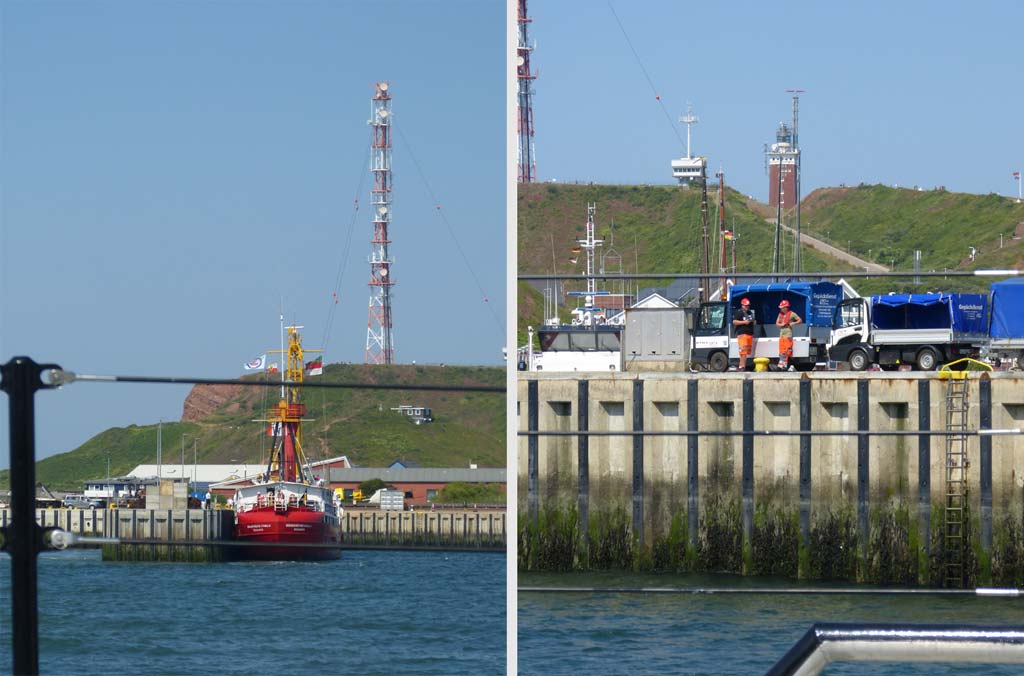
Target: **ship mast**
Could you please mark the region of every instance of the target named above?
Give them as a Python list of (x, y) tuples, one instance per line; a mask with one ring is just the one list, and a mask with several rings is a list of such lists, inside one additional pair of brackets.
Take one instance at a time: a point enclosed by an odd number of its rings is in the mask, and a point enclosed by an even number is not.
[[(575, 316), (574, 323), (586, 326), (592, 326), (598, 321), (598, 310), (595, 304), (596, 298), (599, 294), (596, 287), (595, 268), (595, 250), (603, 244), (603, 240), (595, 238), (595, 223), (594, 218), (596, 210), (596, 203), (588, 203), (585, 238), (576, 240), (580, 249), (586, 252), (586, 289), (581, 293), (584, 297), (583, 307), (578, 307), (572, 312)], [(570, 292), (579, 296), (581, 292)]]
[[(267, 469), (268, 479), (275, 471), (281, 481), (300, 482), (309, 482), (310, 479), (303, 468), (308, 464), (303, 450), (302, 431), (302, 422), (306, 420), (306, 407), (302, 400), (302, 385), (304, 377), (304, 352), (299, 331), (303, 326), (293, 325), (286, 327), (288, 343), (285, 353), (285, 366), (283, 370), (282, 397), (279, 403), (268, 411), (266, 420), (274, 433), (274, 441)], [(321, 350), (308, 350), (308, 352), (321, 352)], [(280, 437), (280, 447), (278, 447), (278, 433)]]
[(585, 239), (577, 240), (586, 253), (586, 277), (587, 283), (586, 290), (586, 294), (590, 296), (594, 295), (596, 291), (596, 281), (594, 277), (594, 254), (595, 248), (601, 244), (602, 240), (595, 239), (595, 227), (594, 216), (596, 209), (596, 203), (588, 203), (588, 210)]
[(779, 161), (777, 194), (778, 196), (777, 202), (776, 225), (773, 243), (773, 255), (772, 272), (777, 274), (780, 270), (781, 240), (782, 214), (783, 208), (783, 165), (781, 160)]
[(701, 182), (702, 186), (701, 215), (702, 238), (700, 255), (701, 259), (701, 275), (698, 302), (702, 303), (708, 300), (710, 280), (708, 276), (710, 271), (710, 260), (708, 222), (707, 185), (706, 163), (702, 161), (701, 168)]
[(805, 91), (801, 89), (792, 89), (786, 91), (793, 94), (793, 124), (792, 141), (794, 160), (795, 181), (794, 185), (795, 221), (795, 234), (794, 269), (797, 274), (802, 273), (800, 203), (801, 197), (801, 156), (798, 133), (799, 109), (799, 95)]
[(720, 298), (724, 300), (726, 295), (727, 281), (726, 273), (727, 269), (726, 256), (726, 238), (725, 215), (724, 171), (721, 167), (717, 175), (719, 179), (719, 202), (718, 206), (719, 212), (719, 230), (720, 262), (721, 285)]

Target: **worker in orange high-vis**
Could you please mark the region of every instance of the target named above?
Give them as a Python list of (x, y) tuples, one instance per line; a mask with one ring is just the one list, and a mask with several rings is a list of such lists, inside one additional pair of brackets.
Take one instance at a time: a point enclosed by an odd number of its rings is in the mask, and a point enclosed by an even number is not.
[(786, 300), (782, 300), (779, 306), (779, 314), (775, 323), (779, 327), (779, 355), (778, 368), (781, 370), (787, 369), (789, 365), (789, 361), (792, 356), (793, 348), (793, 333), (792, 326), (802, 323), (802, 318), (790, 309), (790, 303)]
[(754, 311), (750, 308), (750, 299), (743, 297), (740, 302), (740, 309), (734, 313), (733, 319), (739, 350), (739, 360), (738, 371), (745, 371), (747, 359), (752, 353), (756, 318)]

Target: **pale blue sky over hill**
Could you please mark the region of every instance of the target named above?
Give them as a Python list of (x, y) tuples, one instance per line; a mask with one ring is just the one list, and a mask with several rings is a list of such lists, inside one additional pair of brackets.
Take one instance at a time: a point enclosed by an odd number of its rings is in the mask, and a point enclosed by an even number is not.
[[(538, 75), (534, 102), (537, 168), (541, 180), (672, 184), (669, 161), (684, 154), (686, 129), (677, 121), (691, 102), (700, 121), (693, 129), (693, 153), (708, 157), (711, 174), (723, 166), (728, 184), (763, 201), (768, 197), (762, 146), (773, 141), (778, 122), (792, 120), (792, 101), (786, 89), (802, 89), (800, 116), (804, 195), (818, 187), (865, 182), (1017, 195), (1011, 172), (1024, 169), (1024, 87), (1021, 82), (1024, 5), (1014, 2), (777, 2), (692, 3), (657, 0), (609, 3), (578, 0), (534, 0), (530, 5), (532, 38), (538, 43), (531, 62)], [(622, 32), (616, 14), (664, 104), (670, 124)]]
[[(501, 365), (505, 311), (505, 5), (500, 1), (107, 2), (2, 2), (0, 11), (0, 361), (23, 354), (82, 373), (235, 377), (245, 362), (279, 345), (278, 313), (305, 326), (306, 347), (322, 346), (337, 274), (344, 271), (325, 361), (363, 362), (367, 321), (370, 238), (368, 153), (370, 105), (374, 82), (389, 79), (394, 100), (394, 203), (392, 223), (396, 361)], [(107, 427), (179, 419), (187, 386), (77, 385), (37, 395), (39, 457), (72, 449)], [(2, 467), (7, 463), (7, 433), (0, 441)], [(462, 251), (435, 207), (435, 195)], [(362, 207), (350, 230), (357, 193)]]

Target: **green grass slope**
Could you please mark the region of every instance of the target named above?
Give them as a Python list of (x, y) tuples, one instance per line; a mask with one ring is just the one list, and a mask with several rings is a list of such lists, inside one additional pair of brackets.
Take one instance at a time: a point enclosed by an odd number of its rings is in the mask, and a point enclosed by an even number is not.
[[(584, 236), (588, 203), (596, 203), (597, 236), (605, 240), (604, 251), (612, 245), (621, 254), (623, 272), (696, 273), (700, 268), (701, 218), (701, 190), (668, 186), (520, 184), (518, 195), (518, 256), (520, 273), (580, 274), (585, 270), (582, 255), (576, 265), (569, 262), (575, 241)], [(726, 188), (726, 228), (740, 235), (737, 244), (737, 266), (740, 272), (771, 270), (774, 227), (750, 208), (744, 195)], [(851, 266), (804, 246), (802, 250), (803, 269), (807, 271), (850, 270)], [(519, 328), (521, 333), (528, 322), (535, 325), (540, 295), (533, 297), (520, 286)], [(784, 242), (784, 268), (792, 265), (792, 238), (788, 235)], [(709, 191), (709, 223), (715, 225), (715, 195)], [(641, 281), (641, 287), (653, 285), (652, 281)], [(711, 270), (717, 269), (718, 261), (712, 261)]]
[(536, 328), (544, 322), (544, 297), (542, 293), (528, 283), (520, 281), (517, 286), (518, 291), (517, 295), (518, 315), (519, 319), (517, 330), (517, 346), (522, 346), (526, 344), (528, 335), (527, 328), (531, 326)]
[[(306, 395), (309, 422), (303, 426), (306, 455), (312, 460), (345, 455), (360, 466), (383, 466), (398, 458), (416, 461), (427, 467), (465, 467), (471, 461), (483, 466), (500, 467), (505, 465), (505, 394), (499, 393), (349, 389), (309, 389)], [(185, 463), (193, 463), (192, 438), (197, 438), (198, 463), (262, 462), (268, 441), (264, 425), (252, 421), (265, 417), (265, 409), (278, 403), (278, 388), (234, 387), (230, 397), (196, 422), (163, 423), (163, 463), (180, 464), (182, 434), (186, 435)], [(112, 475), (121, 475), (139, 464), (156, 462), (157, 425), (133, 426), (106, 430), (72, 451), (44, 459), (36, 463), (37, 480), (55, 489), (80, 489), (84, 480), (106, 476), (108, 456)], [(482, 385), (502, 387), (505, 383), (505, 370), (499, 367), (394, 365), (389, 367), (348, 364), (326, 365), (323, 382), (437, 385)], [(417, 426), (390, 409), (405, 403), (432, 407), (435, 423)], [(0, 485), (8, 486), (9, 472), (0, 472)]]
[[(808, 232), (843, 249), (849, 248), (858, 256), (903, 271), (913, 270), (915, 249), (922, 252), (921, 271), (1024, 268), (1024, 203), (994, 194), (976, 195), (934, 190), (922, 191), (873, 185), (848, 188), (826, 188), (813, 191), (801, 203), (802, 224)], [(964, 280), (925, 278), (921, 286), (946, 290), (979, 290), (987, 287), (988, 279)], [(909, 281), (880, 280), (856, 286), (862, 293), (921, 289)], [(970, 246), (978, 249), (974, 261), (969, 260)]]
[[(804, 231), (854, 255), (902, 271), (912, 271), (914, 250), (922, 250), (922, 271), (989, 269), (1024, 269), (1024, 204), (995, 194), (977, 195), (863, 185), (852, 188), (828, 188), (815, 190), (801, 202), (801, 220)], [(692, 273), (700, 268), (700, 190), (663, 186), (519, 184), (519, 217), (518, 250), (520, 273), (583, 273), (582, 256), (575, 266), (570, 261), (572, 247), (584, 234), (588, 201), (597, 203), (597, 234), (608, 243), (614, 222), (614, 247), (622, 256), (624, 271)], [(736, 247), (739, 272), (770, 270), (775, 227), (764, 218), (774, 216), (766, 206), (750, 202), (743, 194), (727, 189), (726, 227), (741, 235)], [(988, 278), (924, 278), (916, 285), (911, 279), (850, 279), (862, 295), (892, 291), (979, 291), (988, 287)], [(833, 271), (839, 274), (860, 269), (804, 246), (802, 251), (803, 269), (808, 272)], [(525, 341), (525, 325), (536, 324), (543, 297), (520, 284), (520, 345)], [(792, 237), (785, 236), (783, 270), (792, 266)], [(714, 197), (709, 193), (711, 223), (715, 222)], [(968, 258), (971, 245), (977, 250), (974, 262)]]

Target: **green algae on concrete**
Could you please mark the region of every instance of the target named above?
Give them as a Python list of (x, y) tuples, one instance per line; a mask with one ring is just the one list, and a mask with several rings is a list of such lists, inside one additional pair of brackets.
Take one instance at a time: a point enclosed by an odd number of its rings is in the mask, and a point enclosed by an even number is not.
[(584, 563), (579, 561), (580, 547), (580, 539), (577, 525), (578, 517), (576, 509), (572, 508), (548, 508), (540, 511), (535, 525), (525, 514), (520, 514), (518, 520), (518, 567), (524, 570), (539, 570), (563, 572), (586, 567)]
[(902, 505), (894, 509), (876, 508), (869, 512), (869, 537), (867, 569), (860, 577), (866, 582), (873, 584), (888, 585), (911, 586), (917, 583), (917, 557), (911, 544), (909, 511)]
[(591, 569), (637, 569), (639, 562), (633, 558), (641, 553), (631, 527), (631, 518), (624, 509), (613, 509), (591, 514), (589, 528), (589, 563)]
[(1006, 587), (1019, 588), (1024, 587), (1024, 523), (1010, 515), (1006, 515), (1000, 522), (999, 528), (994, 529), (997, 534), (994, 538), (991, 560), (992, 584), (999, 587)]
[(669, 531), (666, 537), (655, 540), (652, 547), (652, 569), (677, 572), (692, 570), (696, 557), (696, 550), (689, 545), (687, 516), (684, 510), (673, 515)]
[(758, 504), (755, 510), (752, 539), (752, 551), (750, 573), (754, 575), (797, 577), (799, 552), (799, 510), (773, 508), (766, 504)]
[(850, 581), (856, 579), (857, 565), (857, 540), (856, 517), (852, 508), (842, 508), (836, 511), (830, 510), (812, 519), (809, 537), (807, 561), (808, 578), (818, 580), (837, 580)]
[(739, 573), (742, 569), (742, 535), (741, 502), (739, 498), (726, 499), (719, 495), (714, 495), (705, 504), (701, 515), (696, 570), (703, 572), (728, 572)]

